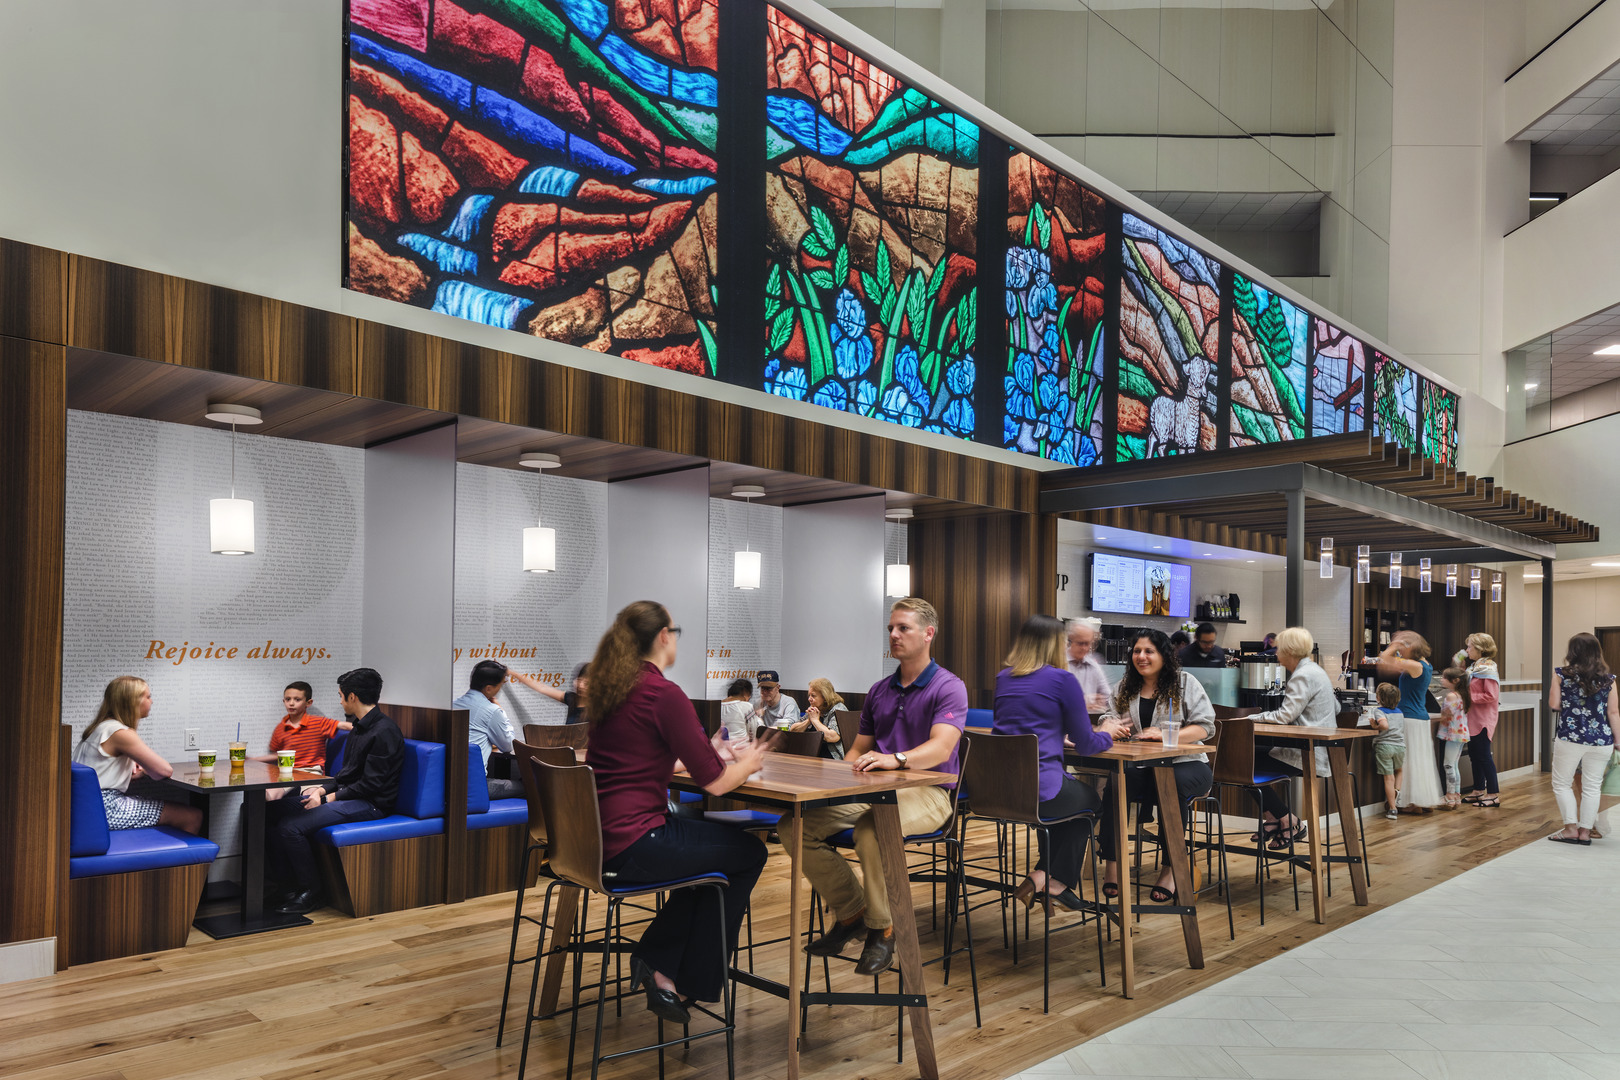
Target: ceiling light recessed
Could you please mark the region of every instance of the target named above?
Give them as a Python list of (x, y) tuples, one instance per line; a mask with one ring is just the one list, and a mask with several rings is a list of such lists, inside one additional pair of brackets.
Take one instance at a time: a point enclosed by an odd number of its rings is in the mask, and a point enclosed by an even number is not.
[(1246, 560), (1247, 563), (1253, 563), (1257, 560), (1251, 559)]
[(1620, 344), (1614, 344), (1602, 348), (1595, 351), (1593, 355), (1602, 356), (1620, 356)]
[(1537, 389), (1540, 383), (1535, 382), (1528, 382), (1524, 384), (1524, 389), (1527, 391), (1531, 391)]
[(1589, 565), (1593, 567), (1613, 568), (1620, 567), (1620, 562), (1606, 561), (1595, 561)]

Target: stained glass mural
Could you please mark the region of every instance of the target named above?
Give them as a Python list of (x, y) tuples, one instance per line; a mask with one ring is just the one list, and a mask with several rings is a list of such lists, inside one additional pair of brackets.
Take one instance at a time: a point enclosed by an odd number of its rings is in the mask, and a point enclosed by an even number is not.
[(978, 163), (979, 127), (836, 42), (771, 6), (767, 13), (767, 270), (765, 312), (768, 330), (762, 388), (779, 395), (963, 438), (974, 434)]
[(349, 4), (347, 288), (698, 375), (714, 371), (716, 319), (716, 141), (718, 0), (365, 0)]
[(1457, 465), (1457, 432), (1458, 398), (1455, 393), (1429, 380), (1422, 380), (1422, 414), (1421, 453), (1437, 463), (1454, 467)]
[(1106, 255), (1106, 201), (1092, 191), (1028, 154), (1014, 153), (1009, 162), (1008, 247), (1004, 288), (1008, 339), (1003, 446), (1073, 465), (1091, 465), (1100, 460), (1102, 449), (1104, 266)]
[(1312, 317), (1312, 339), (1311, 412), (1313, 437), (1365, 431), (1365, 400), (1366, 366), (1364, 348), (1360, 340), (1325, 320)]
[(1372, 386), (1375, 435), (1414, 452), (1418, 451), (1418, 378), (1409, 368), (1375, 350), (1370, 350), (1372, 358)]
[(1241, 274), (1235, 274), (1232, 316), (1230, 446), (1237, 447), (1294, 440), (1306, 437), (1307, 339), (1309, 316), (1304, 310)]
[(1216, 441), (1216, 399), (1220, 328), (1220, 263), (1132, 214), (1125, 214), (1122, 248), (1123, 269), (1120, 295), (1116, 461), (1138, 460), (1213, 449)]

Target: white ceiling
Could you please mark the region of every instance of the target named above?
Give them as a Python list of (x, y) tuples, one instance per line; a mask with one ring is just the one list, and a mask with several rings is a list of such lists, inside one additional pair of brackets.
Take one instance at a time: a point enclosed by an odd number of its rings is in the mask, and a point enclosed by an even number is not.
[[(1554, 575), (1555, 581), (1575, 579), (1582, 580), (1594, 578), (1620, 575), (1620, 556), (1596, 556), (1591, 558), (1575, 559), (1559, 559), (1554, 561)], [(1526, 584), (1539, 584), (1540, 569), (1528, 565), (1525, 570)], [(1610, 564), (1601, 566), (1596, 563)]]
[(1135, 191), (1134, 194), (1188, 228), (1196, 231), (1233, 230), (1287, 232), (1310, 232), (1318, 227), (1323, 193), (1319, 191), (1263, 193), (1190, 191)]
[(1086, 523), (1060, 519), (1058, 523), (1058, 538), (1061, 543), (1100, 547), (1152, 557), (1178, 559), (1202, 565), (1219, 566), (1258, 571), (1281, 570), (1286, 569), (1286, 558), (1218, 545), (1205, 544), (1127, 530), (1096, 526)]
[(1543, 116), (1517, 137), (1521, 140), (1534, 142), (1540, 149), (1561, 154), (1600, 156), (1620, 147), (1620, 64), (1616, 64)]
[(1527, 356), (1526, 381), (1538, 383), (1536, 390), (1526, 392), (1533, 405), (1615, 379), (1620, 378), (1620, 356), (1595, 356), (1595, 350), (1611, 345), (1620, 345), (1620, 305), (1594, 314), (1556, 331), (1547, 339), (1543, 339), (1524, 347)]

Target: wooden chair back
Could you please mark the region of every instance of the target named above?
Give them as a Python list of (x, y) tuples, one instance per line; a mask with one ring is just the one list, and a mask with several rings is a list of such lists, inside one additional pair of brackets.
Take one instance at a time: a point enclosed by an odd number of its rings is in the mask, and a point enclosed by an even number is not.
[(603, 861), (602, 827), (593, 769), (583, 764), (558, 765), (534, 757), (532, 765), (542, 809), (548, 824), (548, 861), (553, 875), (598, 892), (606, 892), (602, 881)]
[(575, 761), (574, 750), (566, 747), (538, 747), (530, 745), (523, 741), (514, 741), (513, 748), (528, 807), (528, 827), (531, 843), (545, 845), (548, 841), (544, 808), (539, 797), (539, 781), (535, 774), (534, 762), (541, 761), (556, 765), (572, 765)]
[(838, 715), (838, 721), (841, 738), (841, 744), (846, 756), (850, 753), (854, 742), (859, 733), (860, 711), (852, 706), (845, 710), (841, 710)]
[(1002, 820), (1032, 823), (1038, 821), (1039, 791), (1039, 739), (1035, 734), (1012, 735), (975, 732), (962, 735), (962, 782), (957, 789), (960, 794), (965, 787), (974, 815)]
[(1224, 720), (1219, 727), (1219, 751), (1215, 756), (1213, 768), (1213, 779), (1216, 784), (1252, 786), (1254, 782), (1255, 745), (1254, 722), (1248, 715)]
[(590, 732), (590, 724), (581, 723), (562, 725), (524, 724), (524, 741), (532, 747), (562, 747), (581, 749), (586, 747)]
[(1255, 707), (1235, 707), (1219, 705), (1213, 705), (1215, 719), (1224, 721), (1239, 717), (1250, 716), (1260, 713), (1266, 710)]
[(820, 732), (812, 728), (802, 732), (781, 732), (774, 741), (773, 749), (777, 752), (795, 756), (816, 757), (820, 755), (824, 739)]

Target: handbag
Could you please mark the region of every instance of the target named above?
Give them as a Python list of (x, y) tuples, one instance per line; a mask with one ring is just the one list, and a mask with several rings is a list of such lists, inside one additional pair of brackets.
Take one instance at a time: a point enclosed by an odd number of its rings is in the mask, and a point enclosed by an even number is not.
[(1617, 748), (1611, 755), (1603, 780), (1601, 790), (1602, 795), (1620, 796), (1620, 748)]

